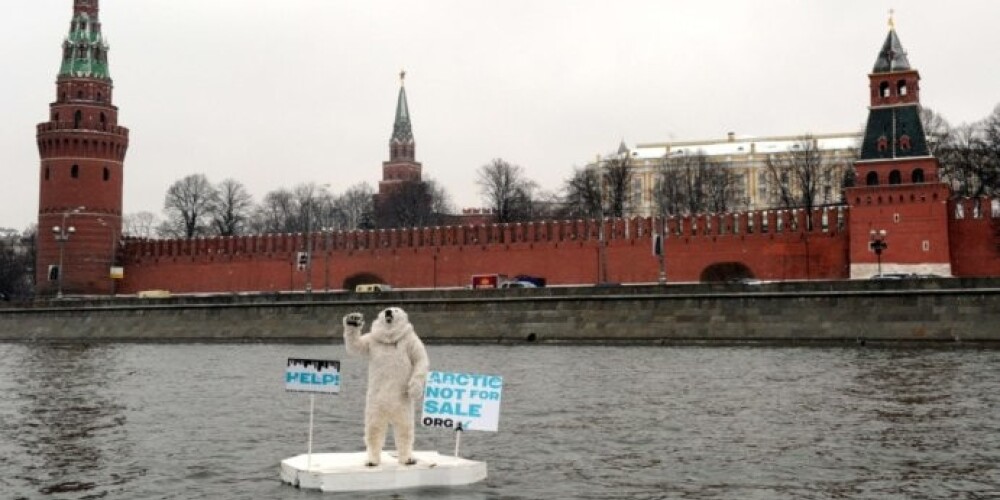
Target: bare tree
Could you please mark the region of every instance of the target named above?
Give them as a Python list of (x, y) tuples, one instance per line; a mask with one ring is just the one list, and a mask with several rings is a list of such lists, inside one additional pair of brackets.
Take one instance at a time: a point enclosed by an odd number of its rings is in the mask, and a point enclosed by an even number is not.
[(333, 206), (333, 197), (329, 192), (326, 185), (321, 186), (311, 182), (297, 185), (293, 190), (295, 209), (297, 216), (294, 232), (300, 232), (315, 231), (322, 227), (331, 226), (332, 222), (329, 218), (329, 207)]
[(742, 193), (737, 192), (737, 178), (726, 165), (711, 162), (702, 151), (690, 154), (679, 154), (664, 158), (659, 169), (657, 185), (654, 196), (657, 207), (661, 215), (679, 215), (700, 213), (708, 211), (722, 212), (738, 205)]
[(772, 204), (785, 208), (803, 208), (810, 216), (822, 198), (823, 186), (835, 182), (839, 185), (842, 177), (833, 164), (818, 146), (818, 140), (810, 135), (806, 135), (792, 145), (788, 151), (769, 155), (766, 160), (766, 172)]
[(404, 182), (394, 186), (390, 192), (380, 195), (376, 207), (378, 227), (387, 228), (420, 227), (436, 224), (436, 220), (433, 210), (433, 194), (430, 188), (431, 186), (425, 182)]
[(145, 211), (135, 213), (127, 214), (123, 217), (123, 235), (128, 237), (143, 238), (154, 238), (157, 232), (157, 228), (162, 223), (154, 213)]
[(431, 210), (435, 224), (439, 224), (455, 211), (450, 196), (444, 187), (434, 179), (426, 178), (424, 182), (428, 184), (428, 191), (430, 192), (432, 200), (431, 205)]
[(703, 172), (704, 181), (703, 186), (705, 197), (705, 209), (710, 212), (719, 213), (745, 209), (748, 204), (744, 186), (740, 177), (728, 163), (709, 162)]
[(628, 150), (622, 154), (605, 160), (602, 169), (605, 197), (605, 215), (613, 217), (624, 217), (629, 209), (629, 191), (634, 172), (634, 168)]
[(360, 228), (362, 223), (373, 211), (373, 189), (368, 183), (359, 183), (349, 188), (332, 202), (331, 227), (343, 230), (352, 230)]
[(24, 299), (34, 294), (34, 266), (36, 254), (36, 242), (37, 232), (34, 226), (20, 232), (12, 229), (0, 228), (0, 302), (19, 298)]
[(503, 223), (529, 220), (531, 216), (531, 197), (537, 186), (534, 182), (526, 178), (522, 168), (503, 159), (497, 158), (479, 168), (477, 183), (480, 188), (486, 207), (492, 209), (497, 221)]
[(920, 110), (920, 118), (925, 134), (929, 151), (932, 155), (936, 154), (939, 146), (949, 144), (951, 139), (952, 128), (946, 119), (928, 107), (922, 107)]
[(600, 217), (603, 211), (601, 183), (600, 175), (596, 166), (590, 167), (575, 168), (573, 174), (565, 183), (562, 204), (561, 217), (568, 218), (590, 217), (595, 218)]
[(205, 234), (210, 223), (210, 215), (216, 195), (215, 189), (203, 174), (192, 174), (176, 182), (168, 189), (164, 204), (166, 219), (165, 223), (161, 226), (162, 232), (169, 236), (185, 238), (192, 238), (198, 235)]
[(298, 215), (293, 192), (285, 188), (280, 188), (266, 194), (259, 205), (255, 209), (251, 218), (250, 227), (256, 233), (288, 233), (296, 231)]
[(217, 235), (224, 236), (235, 236), (245, 232), (253, 205), (252, 197), (242, 183), (234, 179), (225, 179), (214, 188), (217, 195), (211, 207), (212, 225)]
[(941, 163), (943, 180), (949, 183), (955, 195), (975, 197), (1000, 194), (1000, 105), (990, 116), (980, 122), (962, 125), (952, 130), (948, 142), (939, 146), (937, 155)]

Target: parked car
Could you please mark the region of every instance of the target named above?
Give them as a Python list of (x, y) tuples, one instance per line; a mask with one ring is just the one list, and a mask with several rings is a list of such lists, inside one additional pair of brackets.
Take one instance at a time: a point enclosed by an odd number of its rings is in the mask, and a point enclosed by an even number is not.
[(501, 283), (500, 288), (504, 289), (519, 288), (539, 288), (534, 283), (526, 281), (516, 280), (518, 281), (508, 281)]
[(391, 290), (391, 286), (387, 284), (375, 283), (370, 284), (360, 284), (356, 286), (355, 291), (357, 293), (377, 293)]
[(514, 277), (514, 281), (528, 282), (533, 284), (537, 287), (546, 287), (546, 278), (542, 277), (526, 275), (521, 274)]
[(910, 278), (916, 276), (904, 273), (883, 273), (874, 275), (869, 279), (874, 280), (901, 280)]

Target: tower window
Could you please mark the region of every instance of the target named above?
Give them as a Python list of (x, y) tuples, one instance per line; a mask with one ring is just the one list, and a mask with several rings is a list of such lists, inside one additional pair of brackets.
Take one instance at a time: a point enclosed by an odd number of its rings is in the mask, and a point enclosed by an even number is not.
[(897, 95), (902, 96), (906, 96), (907, 94), (907, 85), (905, 80), (899, 80), (897, 83)]
[(924, 173), (923, 169), (918, 168), (914, 169), (911, 175), (912, 177), (912, 183), (917, 184), (924, 182)]
[(880, 97), (884, 98), (888, 98), (890, 95), (890, 86), (888, 82), (882, 81), (879, 86), (879, 91)]
[(878, 176), (876, 172), (869, 172), (866, 176), (866, 185), (870, 186), (874, 186), (878, 185)]
[(50, 176), (50, 171), (49, 167), (46, 167), (45, 169), (44, 176), (45, 180), (49, 180)]
[(79, 129), (82, 122), (82, 111), (78, 110), (74, 113), (74, 128)]
[(79, 176), (79, 166), (77, 165), (72, 165), (70, 173), (72, 178), (78, 178)]
[(103, 172), (103, 179), (104, 181), (108, 181), (110, 178), (110, 171), (108, 167), (104, 167)]
[(879, 152), (885, 152), (888, 148), (888, 138), (884, 135), (877, 139), (876, 147)]
[(892, 170), (889, 175), (889, 184), (892, 185), (901, 184), (901, 174), (899, 170)]
[(910, 136), (904, 134), (904, 135), (900, 136), (899, 141), (899, 145), (900, 149), (904, 151), (908, 151), (911, 147), (911, 140)]

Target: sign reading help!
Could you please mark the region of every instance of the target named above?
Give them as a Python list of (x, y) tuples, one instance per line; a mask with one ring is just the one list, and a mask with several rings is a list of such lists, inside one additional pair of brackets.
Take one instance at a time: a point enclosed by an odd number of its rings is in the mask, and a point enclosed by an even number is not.
[(502, 376), (431, 371), (427, 376), (421, 422), (424, 426), (445, 428), (457, 430), (460, 424), (462, 430), (497, 431), (499, 418), (502, 389)]
[(285, 386), (287, 391), (332, 394), (340, 393), (340, 362), (336, 360), (315, 360), (288, 358), (285, 376)]

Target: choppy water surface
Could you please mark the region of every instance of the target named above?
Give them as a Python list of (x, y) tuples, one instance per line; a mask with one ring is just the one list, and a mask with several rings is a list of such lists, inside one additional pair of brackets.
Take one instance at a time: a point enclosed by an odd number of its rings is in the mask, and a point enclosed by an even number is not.
[[(452, 489), (425, 489), (355, 497), (420, 499), (427, 498), (739, 498), (779, 499), (838, 498), (1000, 498), (1000, 352), (972, 350), (915, 350), (856, 348), (729, 348), (428, 346), (433, 369), (503, 374), (504, 392), (499, 433), (467, 433), (461, 442), (464, 456), (489, 462), (490, 478), (481, 484)], [(273, 345), (125, 345), (61, 346), (0, 344), (0, 499), (317, 499), (325, 495), (292, 488), (278, 481), (278, 461), (305, 451), (309, 396), (284, 392), (282, 379), (287, 356), (344, 360), (344, 393), (317, 398), (315, 451), (361, 451), (364, 365), (346, 356), (341, 346)], [(418, 429), (417, 449), (453, 450), (453, 436), (446, 431)]]

